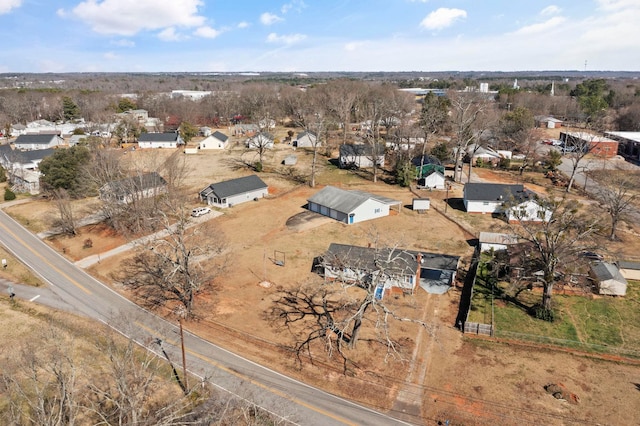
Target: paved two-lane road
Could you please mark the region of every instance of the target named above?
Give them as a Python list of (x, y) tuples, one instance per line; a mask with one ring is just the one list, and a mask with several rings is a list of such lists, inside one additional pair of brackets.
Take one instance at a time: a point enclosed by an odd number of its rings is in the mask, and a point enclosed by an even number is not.
[[(50, 285), (45, 289), (24, 288), (17, 285), (15, 289), (18, 298), (46, 304), (58, 309), (70, 310), (105, 323), (124, 334), (133, 338), (140, 344), (160, 355), (156, 339), (162, 339), (163, 348), (174, 362), (179, 363), (180, 357), (178, 327), (130, 302), (68, 261), (0, 210), (0, 243)], [(383, 425), (408, 424), (401, 421), (311, 387), (231, 353), (190, 333), (184, 333), (188, 368), (193, 374), (206, 378), (223, 390), (253, 403), (292, 424), (309, 425)]]

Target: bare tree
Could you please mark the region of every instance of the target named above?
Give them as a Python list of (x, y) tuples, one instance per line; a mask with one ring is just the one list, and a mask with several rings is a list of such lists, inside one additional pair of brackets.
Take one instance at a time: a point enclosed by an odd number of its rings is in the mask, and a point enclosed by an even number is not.
[(305, 92), (295, 91), (283, 91), (283, 95), (282, 100), (285, 111), (293, 121), (296, 126), (301, 128), (308, 134), (308, 138), (311, 144), (312, 154), (312, 160), (309, 186), (313, 188), (315, 185), (318, 157), (318, 152), (326, 139), (327, 129), (329, 120), (328, 118), (327, 105), (329, 101), (328, 91), (317, 88), (313, 88)]
[(170, 308), (183, 309), (186, 317), (194, 317), (195, 297), (205, 289), (212, 288), (214, 279), (224, 266), (224, 261), (220, 258), (216, 259), (225, 249), (224, 236), (219, 229), (207, 234), (202, 226), (193, 226), (188, 211), (183, 207), (171, 214), (160, 213), (164, 231), (156, 234), (142, 242), (133, 258), (124, 261), (122, 271), (116, 278), (119, 282), (135, 291), (145, 304), (153, 308), (166, 305)]
[[(444, 133), (449, 123), (449, 116), (450, 102), (448, 98), (436, 96), (432, 93), (428, 93), (423, 100), (422, 110), (420, 114), (419, 125), (423, 132), (424, 138), (421, 155), (422, 155), (421, 162), (425, 161), (424, 160), (430, 138), (440, 133)], [(422, 174), (424, 164), (420, 163), (420, 174)]]
[(77, 228), (72, 205), (68, 192), (63, 188), (53, 189), (52, 192), (57, 210), (58, 208), (59, 217), (57, 221), (55, 221), (55, 226), (61, 229), (63, 233), (73, 236), (77, 234)]
[(460, 183), (462, 174), (462, 165), (469, 146), (478, 136), (478, 132), (476, 125), (480, 118), (485, 114), (489, 107), (486, 97), (476, 93), (455, 93), (450, 96), (451, 108), (451, 119), (454, 135), (454, 149), (455, 161), (454, 180)]
[(38, 340), (25, 343), (21, 349), (20, 356), (4, 360), (4, 364), (0, 377), (7, 391), (11, 424), (34, 424), (46, 426), (73, 425), (78, 421), (79, 402), (77, 384), (80, 374), (73, 356), (74, 342), (50, 324), (42, 332)]
[(404, 250), (393, 248), (383, 249), (371, 249), (374, 259), (365, 260), (356, 255), (352, 256), (337, 257), (333, 254), (326, 254), (321, 261), (322, 266), (338, 272), (338, 276), (332, 284), (305, 283), (293, 289), (281, 290), (267, 315), (277, 326), (284, 325), (294, 338), (293, 348), (300, 363), (305, 353), (313, 363), (312, 347), (319, 343), (331, 357), (336, 352), (341, 358), (346, 372), (351, 361), (348, 351), (355, 349), (366, 324), (373, 324), (373, 328), (367, 331), (367, 340), (381, 345), (387, 349), (387, 356), (401, 356), (401, 344), (392, 336), (390, 320), (413, 322), (429, 328), (429, 325), (417, 320), (400, 316), (376, 293), (385, 282), (410, 267), (415, 274), (415, 258)]
[(561, 263), (570, 263), (575, 260), (580, 252), (591, 245), (592, 239), (600, 229), (600, 221), (598, 217), (590, 216), (581, 211), (580, 205), (577, 201), (564, 197), (559, 199), (538, 199), (539, 208), (538, 213), (542, 220), (548, 213), (547, 220), (535, 221), (530, 221), (529, 212), (515, 208), (511, 210), (518, 223), (512, 226), (515, 234), (532, 245), (535, 256), (531, 256), (530, 260), (540, 266), (542, 273), (541, 279), (543, 286), (543, 292), (541, 304), (536, 312), (537, 318), (553, 320), (552, 297), (555, 283), (558, 279), (557, 268)]
[(364, 83), (356, 81), (343, 79), (331, 80), (324, 88), (328, 98), (326, 106), (329, 108), (332, 114), (342, 126), (343, 144), (347, 142), (347, 135), (358, 97), (364, 91)]
[(605, 206), (611, 221), (611, 230), (608, 238), (613, 241), (617, 239), (616, 232), (619, 222), (624, 220), (630, 218), (630, 213), (636, 208), (635, 203), (640, 197), (638, 190), (640, 186), (640, 175), (631, 171), (613, 170), (605, 171), (591, 171), (590, 176), (598, 182), (595, 191), (595, 197)]
[(583, 132), (577, 137), (572, 137), (564, 142), (562, 149), (571, 166), (571, 171), (568, 184), (566, 188), (566, 193), (570, 192), (574, 184), (576, 175), (584, 159), (597, 145), (598, 136), (594, 134)]

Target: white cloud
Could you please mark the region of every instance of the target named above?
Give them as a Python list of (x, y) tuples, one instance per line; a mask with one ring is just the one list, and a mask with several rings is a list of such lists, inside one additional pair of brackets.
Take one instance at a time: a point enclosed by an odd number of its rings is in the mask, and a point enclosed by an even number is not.
[(172, 32), (169, 28), (176, 26), (181, 27), (198, 27), (203, 25), (205, 20), (203, 16), (198, 15), (198, 8), (204, 5), (203, 0), (104, 0), (100, 2), (96, 0), (85, 0), (79, 4), (72, 10), (73, 14), (90, 25), (95, 32), (106, 34), (133, 35), (144, 30), (154, 30), (166, 28), (168, 35)]
[(459, 20), (467, 17), (467, 12), (464, 10), (452, 8), (439, 8), (431, 13), (422, 20), (420, 26), (430, 30), (438, 30), (446, 28), (452, 25)]
[(352, 52), (358, 50), (358, 49), (366, 44), (366, 42), (360, 41), (356, 41), (352, 42), (349, 42), (344, 45), (344, 50)]
[(289, 45), (294, 44), (303, 40), (307, 37), (303, 34), (279, 35), (275, 33), (270, 33), (267, 37), (267, 42), (272, 43), (276, 43)]
[(205, 38), (211, 38), (211, 39), (215, 38), (220, 35), (222, 31), (217, 30), (209, 26), (202, 26), (204, 27), (199, 27), (194, 33), (194, 35)]
[(22, 3), (22, 0), (0, 0), (0, 14), (4, 14), (9, 13), (12, 9), (20, 7)]
[(540, 15), (546, 16), (551, 15), (555, 15), (561, 12), (561, 10), (558, 6), (554, 5), (552, 5), (545, 7), (540, 13)]
[(184, 39), (185, 37), (178, 33), (176, 31), (174, 27), (168, 27), (158, 33), (158, 38), (163, 41), (179, 41)]
[(119, 59), (119, 56), (113, 52), (107, 52), (103, 54), (103, 57), (108, 60), (115, 60)]
[(267, 25), (268, 26), (278, 22), (283, 21), (283, 18), (280, 17), (274, 14), (268, 13), (270, 12), (264, 12), (260, 17), (260, 21), (263, 25)]
[(122, 47), (125, 47), (130, 48), (135, 47), (135, 42), (126, 39), (122, 39), (120, 40), (116, 40), (111, 42), (111, 44)]
[(245, 21), (241, 21), (243, 22), (238, 23), (237, 28), (242, 29), (247, 28), (251, 25), (247, 22)]
[(294, 10), (300, 13), (303, 9), (307, 7), (303, 0), (293, 0), (288, 3), (283, 5), (281, 8), (281, 13), (284, 14), (288, 13), (290, 10)]
[(530, 35), (543, 33), (555, 28), (559, 26), (567, 20), (563, 17), (553, 17), (544, 22), (534, 24), (522, 27), (511, 34), (518, 35)]

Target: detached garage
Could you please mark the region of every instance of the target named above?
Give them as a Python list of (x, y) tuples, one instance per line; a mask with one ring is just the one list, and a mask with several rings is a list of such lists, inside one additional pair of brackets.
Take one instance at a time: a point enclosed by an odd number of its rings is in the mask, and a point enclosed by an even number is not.
[(350, 224), (383, 217), (389, 215), (390, 207), (398, 205), (400, 208), (401, 202), (389, 198), (355, 190), (345, 190), (331, 186), (327, 186), (307, 200), (309, 210), (330, 217), (346, 224)]

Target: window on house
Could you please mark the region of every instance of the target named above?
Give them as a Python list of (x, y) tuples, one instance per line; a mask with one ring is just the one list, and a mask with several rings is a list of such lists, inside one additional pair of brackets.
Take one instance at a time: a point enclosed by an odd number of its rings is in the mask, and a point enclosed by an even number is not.
[(376, 208), (375, 210), (374, 208), (374, 213), (380, 213), (381, 211), (381, 209), (380, 208)]

